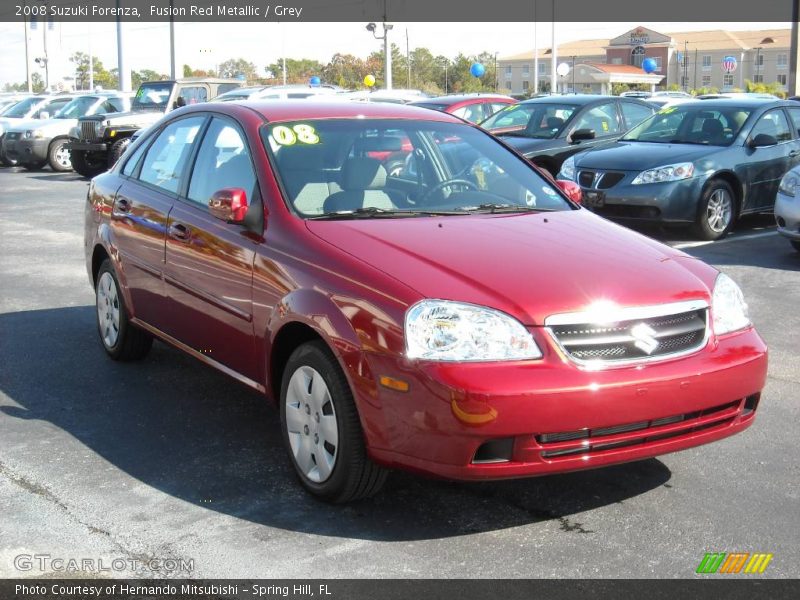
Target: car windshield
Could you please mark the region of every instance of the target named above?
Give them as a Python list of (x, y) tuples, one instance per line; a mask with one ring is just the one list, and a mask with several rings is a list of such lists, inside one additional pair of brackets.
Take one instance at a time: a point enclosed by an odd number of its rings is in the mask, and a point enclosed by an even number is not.
[(495, 133), (542, 139), (551, 139), (557, 137), (571, 119), (578, 107), (572, 104), (532, 102), (510, 105), (496, 113), (481, 123), (481, 127)]
[(133, 110), (156, 110), (160, 111), (166, 109), (173, 86), (172, 82), (160, 82), (156, 83), (148, 83), (140, 86), (132, 103)]
[(23, 100), (16, 104), (3, 115), (4, 117), (15, 118), (19, 118), (26, 117), (32, 110), (36, 106), (45, 98), (41, 97), (31, 97)]
[(568, 210), (572, 208), (552, 184), (541, 177), (526, 161), (507, 149), (486, 133), (465, 124), (403, 119), (329, 119), (276, 123), (264, 126), (263, 137), (289, 203), (300, 216), (315, 218), (374, 218), (443, 215), (463, 215), (478, 212), (515, 212)]
[(94, 97), (78, 97), (68, 103), (54, 115), (54, 118), (63, 119), (75, 119), (87, 115), (89, 110), (97, 103), (98, 98)]
[(732, 143), (751, 113), (751, 108), (734, 105), (727, 105), (723, 107), (693, 104), (688, 104), (668, 106), (629, 131), (622, 140), (655, 143), (669, 143), (696, 144), (726, 146)]

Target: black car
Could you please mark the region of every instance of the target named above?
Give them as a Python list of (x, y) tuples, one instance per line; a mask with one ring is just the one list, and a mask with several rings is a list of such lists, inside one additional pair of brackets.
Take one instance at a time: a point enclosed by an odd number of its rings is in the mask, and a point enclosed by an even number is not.
[(613, 142), (626, 131), (654, 114), (657, 109), (649, 103), (632, 98), (597, 95), (542, 96), (507, 107), (481, 123), (481, 127), (498, 136), (537, 165), (555, 175), (567, 158), (580, 151)]
[(613, 144), (578, 154), (564, 162), (558, 177), (576, 181), (582, 186), (585, 205), (606, 217), (693, 225), (699, 237), (708, 240), (719, 239), (728, 233), (740, 214), (772, 211), (781, 177), (800, 161), (800, 107), (796, 102), (751, 98), (724, 98), (692, 101), (668, 107), (634, 128)]

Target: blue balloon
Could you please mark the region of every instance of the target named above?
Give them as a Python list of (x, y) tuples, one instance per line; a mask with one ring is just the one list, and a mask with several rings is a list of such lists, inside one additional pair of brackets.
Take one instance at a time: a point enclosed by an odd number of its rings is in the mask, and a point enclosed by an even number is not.
[(319, 76), (312, 76), (309, 81), (310, 85), (313, 86), (318, 86), (321, 84), (321, 80)]
[(642, 69), (648, 74), (652, 73), (656, 71), (658, 67), (656, 61), (652, 58), (645, 58), (642, 63)]
[(470, 72), (474, 77), (482, 77), (485, 73), (486, 70), (483, 64), (479, 63), (474, 63), (471, 65)]

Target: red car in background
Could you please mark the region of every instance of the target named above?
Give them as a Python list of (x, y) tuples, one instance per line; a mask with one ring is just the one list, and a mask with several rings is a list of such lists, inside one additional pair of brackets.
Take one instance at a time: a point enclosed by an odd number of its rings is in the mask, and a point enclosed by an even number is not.
[[(742, 431), (753, 423), (766, 377), (768, 350), (749, 320), (741, 291), (730, 278), (692, 257), (602, 219), (569, 199), (555, 183), (484, 130), (442, 112), (387, 104), (323, 104), (310, 102), (212, 103), (176, 109), (140, 137), (110, 171), (91, 181), (85, 212), (85, 264), (95, 290), (99, 336), (108, 356), (119, 361), (143, 358), (156, 337), (262, 393), (280, 408), (282, 434), (291, 464), (304, 488), (327, 501), (343, 502), (376, 493), (391, 467), (465, 480), (515, 478), (577, 470), (642, 459), (711, 442)], [(408, 139), (408, 168), (391, 175), (371, 152), (400, 151)]]
[(482, 122), (506, 106), (517, 103), (515, 99), (511, 97), (497, 94), (473, 93), (475, 94), (458, 94), (435, 97), (413, 102), (409, 105), (436, 110), (457, 116), (475, 124)]

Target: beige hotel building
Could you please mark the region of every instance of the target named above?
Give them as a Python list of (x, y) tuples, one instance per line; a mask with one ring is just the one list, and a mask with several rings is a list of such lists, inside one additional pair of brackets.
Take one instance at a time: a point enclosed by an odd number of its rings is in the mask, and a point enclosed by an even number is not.
[[(567, 63), (571, 68), (566, 77), (556, 76), (559, 91), (575, 91), (581, 93), (611, 93), (612, 83), (624, 83), (642, 85), (646, 88), (664, 89), (674, 84), (688, 90), (712, 86), (722, 91), (744, 88), (745, 80), (770, 83), (777, 82), (786, 88), (789, 71), (790, 29), (739, 31), (718, 30), (662, 33), (641, 26), (610, 40), (581, 40), (558, 45), (557, 63)], [(515, 94), (533, 94), (534, 78), (534, 51), (497, 59), (499, 86)], [(551, 49), (543, 48), (538, 51), (539, 89), (549, 89), (551, 78)], [(644, 58), (653, 58), (657, 68), (653, 74), (645, 74), (641, 67)], [(735, 58), (735, 71), (728, 73), (722, 66), (727, 56)]]

